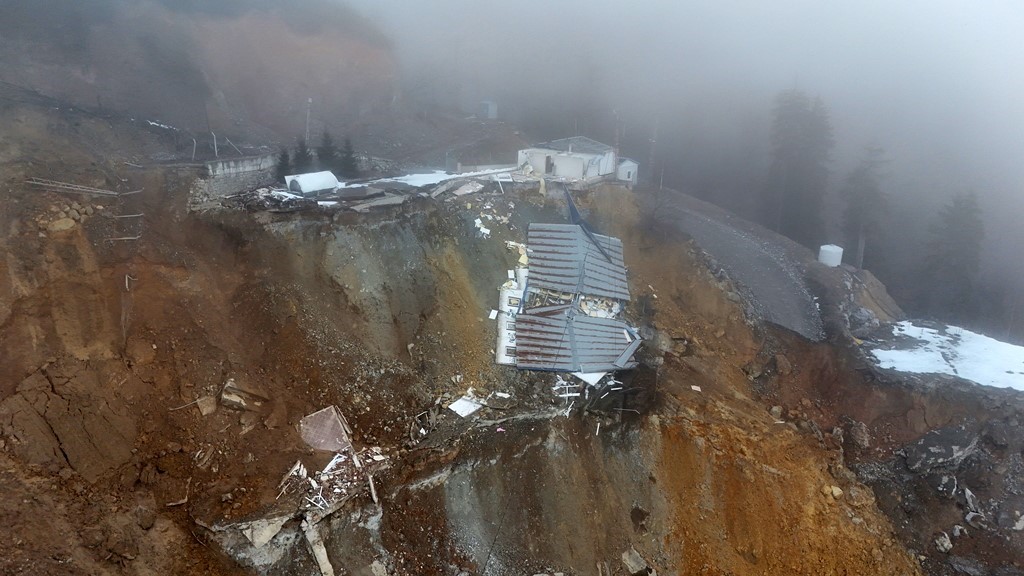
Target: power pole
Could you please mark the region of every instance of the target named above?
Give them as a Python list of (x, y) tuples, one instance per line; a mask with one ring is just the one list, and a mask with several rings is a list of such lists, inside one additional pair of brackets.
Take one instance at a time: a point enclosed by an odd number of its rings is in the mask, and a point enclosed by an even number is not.
[(657, 119), (655, 118), (652, 135), (650, 141), (650, 151), (648, 172), (651, 174), (653, 180), (656, 152), (656, 146), (658, 135), (658, 128), (659, 124)]
[(308, 98), (307, 105), (306, 125), (305, 130), (305, 139), (308, 146), (310, 134), (309, 136), (310, 119), (311, 105), (313, 101), (313, 98)]

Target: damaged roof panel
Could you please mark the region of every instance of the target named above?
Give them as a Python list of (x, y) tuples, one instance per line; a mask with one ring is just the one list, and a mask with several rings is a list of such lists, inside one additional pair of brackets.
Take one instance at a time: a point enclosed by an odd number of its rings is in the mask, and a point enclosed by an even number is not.
[(588, 233), (580, 225), (552, 224), (534, 224), (529, 225), (528, 242), (530, 262), (530, 285), (537, 288), (624, 300), (629, 300), (629, 294), (621, 239)]
[(633, 330), (622, 321), (578, 315), (569, 315), (567, 306), (565, 312), (542, 316), (526, 313), (518, 315), (516, 319), (516, 366), (521, 369), (579, 372), (605, 372), (632, 368), (637, 365), (631, 358), (639, 346), (640, 340)]

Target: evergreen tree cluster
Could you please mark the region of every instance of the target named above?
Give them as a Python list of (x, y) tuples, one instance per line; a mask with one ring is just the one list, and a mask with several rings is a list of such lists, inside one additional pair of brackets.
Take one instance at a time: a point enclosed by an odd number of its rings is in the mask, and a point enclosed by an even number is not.
[(827, 110), (819, 97), (813, 99), (799, 89), (783, 91), (777, 98), (772, 132), (771, 149), (772, 158), (766, 191), (763, 198), (764, 223), (772, 229), (809, 247), (815, 247), (821, 244), (825, 237), (823, 210), (828, 181), (828, 164), (834, 142)]
[(320, 144), (312, 150), (304, 138), (299, 137), (293, 153), (286, 148), (282, 148), (278, 155), (275, 174), (278, 180), (283, 180), (285, 176), (310, 172), (315, 170), (326, 170), (331, 171), (341, 179), (350, 179), (359, 177), (359, 166), (351, 140), (346, 138), (340, 152), (336, 146), (330, 132), (326, 131), (322, 134)]

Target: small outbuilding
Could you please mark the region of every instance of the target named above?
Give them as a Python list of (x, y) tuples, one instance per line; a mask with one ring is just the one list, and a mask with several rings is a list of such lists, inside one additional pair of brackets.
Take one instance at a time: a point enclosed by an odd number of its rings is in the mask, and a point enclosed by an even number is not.
[(334, 174), (329, 171), (321, 171), (323, 172), (308, 173), (295, 175), (285, 176), (285, 181), (289, 191), (293, 193), (305, 196), (314, 196), (323, 193), (333, 192), (340, 187), (340, 183)]
[(626, 158), (621, 158), (618, 163), (617, 176), (617, 180), (633, 185), (637, 184), (638, 180), (638, 163), (632, 159)]

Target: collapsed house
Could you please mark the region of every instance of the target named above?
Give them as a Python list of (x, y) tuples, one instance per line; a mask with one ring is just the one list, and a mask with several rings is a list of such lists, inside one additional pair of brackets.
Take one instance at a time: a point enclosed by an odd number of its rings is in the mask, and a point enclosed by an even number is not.
[(621, 240), (595, 233), (582, 221), (577, 224), (530, 224), (525, 251), (527, 266), (520, 266), (500, 290), (496, 362), (521, 369), (573, 373), (588, 383), (597, 383), (606, 373), (635, 368), (637, 364), (633, 357), (642, 342), (636, 330), (620, 319), (625, 304), (630, 300)]
[(636, 183), (638, 164), (632, 160), (619, 158), (617, 150), (612, 146), (581, 136), (575, 136), (538, 144), (530, 148), (519, 150), (517, 164), (520, 170), (530, 175), (552, 177), (564, 180), (592, 182), (615, 179)]

